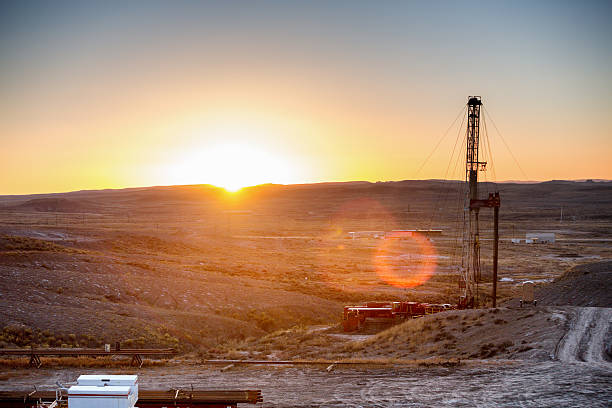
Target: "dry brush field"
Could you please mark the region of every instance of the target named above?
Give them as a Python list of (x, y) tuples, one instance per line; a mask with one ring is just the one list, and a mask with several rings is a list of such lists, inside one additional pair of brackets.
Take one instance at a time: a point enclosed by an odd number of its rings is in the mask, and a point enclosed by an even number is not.
[[(169, 346), (197, 352), (199, 356), (313, 357), (308, 350), (331, 349), (348, 359), (352, 354), (345, 341), (338, 348), (311, 335), (314, 326), (336, 331), (343, 305), (376, 299), (398, 299), (450, 303), (457, 302), (458, 232), (461, 226), (461, 192), (457, 183), (431, 181), (390, 183), (336, 183), (296, 186), (260, 186), (232, 194), (207, 186), (185, 186), (67, 193), (54, 195), (0, 197), (0, 347), (22, 346), (95, 347), (107, 342), (121, 341), (126, 347)], [(544, 285), (574, 265), (609, 258), (612, 220), (612, 183), (551, 182), (547, 183), (486, 185), (487, 190), (499, 189), (502, 195), (499, 293), (505, 299), (517, 295), (517, 283), (528, 278)], [(443, 229), (443, 235), (425, 243), (412, 240), (391, 241), (372, 238), (348, 239), (348, 232), (422, 228)], [(483, 302), (489, 302), (491, 217), (485, 213), (483, 217)], [(389, 285), (382, 272), (395, 269), (404, 274), (419, 274), (432, 265), (432, 273), (419, 286), (406, 288)], [(555, 231), (558, 241), (550, 245), (510, 244), (510, 237), (523, 237), (526, 231)], [(445, 336), (454, 336), (463, 326), (447, 316)], [(389, 357), (419, 354), (421, 345), (408, 342), (407, 348)], [(284, 352), (271, 346), (275, 337), (284, 339)], [(290, 352), (297, 339), (309, 346)], [(283, 334), (289, 330), (296, 333), (292, 340)], [(487, 356), (487, 349), (478, 351), (478, 356)], [(474, 321), (467, 330), (477, 330)], [(489, 317), (508, 321), (508, 317)]]

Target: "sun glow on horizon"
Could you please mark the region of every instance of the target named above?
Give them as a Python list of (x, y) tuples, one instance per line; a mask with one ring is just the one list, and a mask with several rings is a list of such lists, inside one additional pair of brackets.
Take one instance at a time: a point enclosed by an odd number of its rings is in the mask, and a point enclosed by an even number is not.
[(272, 150), (260, 142), (252, 142), (239, 137), (235, 134), (226, 134), (221, 138), (215, 138), (215, 140), (228, 140), (224, 142), (207, 144), (192, 147), (189, 152), (182, 152), (174, 163), (169, 165), (166, 169), (166, 178), (169, 183), (176, 184), (210, 184), (222, 188), (231, 193), (236, 192), (245, 187), (268, 183), (289, 184), (297, 182), (296, 176), (297, 170), (295, 160), (291, 160), (284, 154)]
[(279, 183), (291, 183), (293, 172), (291, 166), (283, 159), (267, 152), (256, 146), (252, 146), (246, 143), (234, 142), (208, 147), (196, 152), (184, 162), (182, 166), (178, 167), (178, 178), (188, 179), (193, 177), (207, 184), (211, 184), (223, 188), (229, 192), (236, 192), (245, 187), (274, 182)]

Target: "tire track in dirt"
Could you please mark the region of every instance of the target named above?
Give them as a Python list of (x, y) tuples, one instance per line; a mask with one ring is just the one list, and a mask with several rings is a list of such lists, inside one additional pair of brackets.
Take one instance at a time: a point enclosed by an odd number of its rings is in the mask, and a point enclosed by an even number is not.
[(569, 329), (561, 341), (555, 357), (560, 361), (571, 362), (582, 361), (599, 363), (606, 362), (604, 355), (604, 342), (607, 331), (612, 319), (612, 309), (608, 308), (588, 307), (576, 307), (577, 316), (570, 324)]
[(604, 356), (605, 351), (604, 350), (605, 337), (612, 322), (612, 309), (608, 308), (600, 308), (597, 312), (597, 318), (594, 322), (595, 326), (591, 328), (591, 340), (584, 355), (586, 361), (601, 362), (605, 362), (607, 361)]

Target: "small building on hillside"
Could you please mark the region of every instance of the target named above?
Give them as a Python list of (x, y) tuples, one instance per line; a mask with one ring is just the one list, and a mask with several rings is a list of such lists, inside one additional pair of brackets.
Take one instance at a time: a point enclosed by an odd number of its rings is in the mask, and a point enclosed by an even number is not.
[(546, 244), (555, 243), (555, 233), (541, 232), (526, 232), (526, 238), (525, 243), (539, 243)]
[(382, 231), (356, 231), (354, 232), (348, 232), (348, 238), (354, 239), (361, 238), (373, 238), (377, 239), (380, 238), (384, 238), (386, 232)]

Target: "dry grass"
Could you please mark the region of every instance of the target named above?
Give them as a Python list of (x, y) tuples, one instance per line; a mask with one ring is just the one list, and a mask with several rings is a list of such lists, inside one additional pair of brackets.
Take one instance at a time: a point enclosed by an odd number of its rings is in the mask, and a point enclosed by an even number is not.
[[(28, 210), (0, 211), (0, 225), (8, 236), (0, 237), (3, 297), (9, 307), (0, 326), (17, 324), (54, 331), (41, 334), (0, 330), (0, 346), (95, 346), (116, 341), (139, 347), (170, 346), (211, 356), (296, 356), (305, 357), (336, 354), (347, 357), (370, 348), (376, 356), (391, 352), (381, 337), (368, 345), (348, 344), (321, 333), (295, 332), (280, 334), (276, 331), (297, 325), (338, 324), (343, 305), (372, 300), (407, 300), (453, 303), (457, 300), (453, 235), (457, 232), (453, 213), (442, 210), (431, 226), (430, 211), (448, 185), (435, 182), (409, 182), (396, 185), (261, 187), (232, 196), (231, 200), (201, 191), (201, 187), (177, 187), (136, 191), (92, 192), (87, 200), (97, 203), (93, 214), (49, 213)], [(428, 228), (444, 228), (444, 235), (432, 243), (439, 257), (435, 274), (419, 288), (402, 289), (385, 283), (376, 272), (383, 239), (345, 239), (347, 231)], [(554, 245), (513, 245), (503, 240), (500, 244), (500, 277), (515, 279), (498, 283), (501, 297), (516, 295), (519, 280), (553, 278), (580, 259), (574, 255), (609, 257), (609, 245), (594, 243), (579, 245), (560, 240)], [(470, 336), (487, 328), (490, 319), (496, 330), (513, 325), (513, 320), (499, 318), (494, 310), (485, 315), (458, 319), (451, 314), (443, 321), (429, 320), (409, 322), (404, 331), (389, 332), (389, 340), (401, 345), (398, 357), (443, 352), (458, 341), (452, 337)], [(536, 226), (541, 229), (560, 229), (557, 214), (528, 210), (537, 206), (526, 203), (546, 194), (523, 194), (527, 191), (548, 191), (549, 186), (503, 185), (504, 208), (501, 219), (501, 236), (507, 238), (516, 230), (517, 236)], [(609, 238), (612, 218), (588, 220), (589, 215), (611, 212), (600, 204), (609, 199), (609, 191), (585, 196), (582, 183), (555, 189), (559, 202), (574, 203), (573, 213), (584, 218), (564, 223), (560, 237), (570, 239), (586, 232)], [(399, 242), (384, 253), (393, 265), (418, 264), (418, 257), (401, 257), (419, 252), (411, 242)], [(490, 277), (491, 244), (483, 242), (483, 277)], [(490, 238), (490, 212), (483, 213), (483, 239)], [(248, 210), (252, 215), (229, 215), (227, 210)], [(490, 283), (484, 283), (481, 291), (489, 293)], [(562, 258), (572, 251), (572, 260)], [(24, 235), (49, 238), (20, 238)], [(392, 193), (381, 187), (393, 187)]]
[(435, 366), (446, 366), (444, 367), (458, 366), (462, 364), (461, 360), (457, 358), (438, 358), (440, 357), (423, 359), (406, 359), (394, 357), (384, 357), (382, 358), (341, 358), (334, 360), (325, 359), (303, 360), (294, 360), (298, 363), (330, 364), (363, 365), (367, 366), (386, 365), (420, 366), (432, 367)]
[[(351, 366), (351, 368), (365, 368), (379, 366), (422, 366), (429, 367), (440, 366), (449, 367), (458, 366), (464, 364), (463, 360), (456, 358), (443, 358), (439, 357), (422, 359), (407, 359), (395, 357), (382, 357), (378, 358), (342, 358), (332, 359), (324, 358), (302, 359), (291, 359), (291, 364), (298, 365), (321, 365), (330, 366), (335, 365), (339, 367), (344, 366)], [(248, 360), (242, 363), (236, 359), (227, 358), (232, 361), (233, 364), (244, 365)], [(202, 361), (202, 364), (210, 364), (210, 362)], [(274, 364), (274, 360), (270, 360), (270, 364)], [(222, 364), (226, 364), (226, 362), (219, 362)]]
[(559, 312), (542, 308), (536, 312), (519, 309), (504, 309), (450, 311), (412, 320), (388, 329), (362, 341), (345, 342), (337, 351), (339, 357), (367, 358), (372, 357), (383, 357), (409, 359), (416, 359), (428, 357), (472, 359), (495, 358), (531, 358), (548, 359), (559, 337), (564, 331), (562, 319), (553, 319), (549, 316)]
[(31, 346), (43, 348), (56, 347), (68, 348), (75, 347), (90, 347), (94, 348), (100, 346), (105, 343), (102, 339), (98, 339), (91, 335), (83, 334), (77, 335), (73, 333), (65, 334), (52, 333), (50, 330), (42, 330), (25, 326), (9, 325), (0, 329), (0, 348), (16, 347), (29, 347)]
[(278, 330), (259, 338), (252, 337), (242, 340), (229, 339), (215, 347), (201, 349), (197, 356), (204, 358), (214, 358), (241, 359), (273, 357), (283, 359), (299, 357), (305, 358), (310, 357), (333, 356), (338, 340), (328, 335), (326, 331), (319, 331), (303, 326), (296, 326), (290, 329)]
[(0, 236), (0, 251), (5, 252), (17, 252), (15, 253), (26, 252), (40, 251), (47, 252), (59, 252), (83, 254), (87, 252), (85, 251), (68, 247), (43, 240), (27, 237), (3, 235), (4, 236)]
[[(51, 367), (68, 367), (87, 368), (130, 367), (131, 358), (100, 357), (96, 358), (84, 356), (76, 357), (41, 357), (42, 367), (48, 368)], [(0, 367), (7, 368), (29, 368), (29, 357), (21, 357), (19, 358), (4, 358), (0, 359)], [(148, 367), (161, 366), (167, 364), (169, 360), (157, 360), (143, 359), (143, 367)]]

